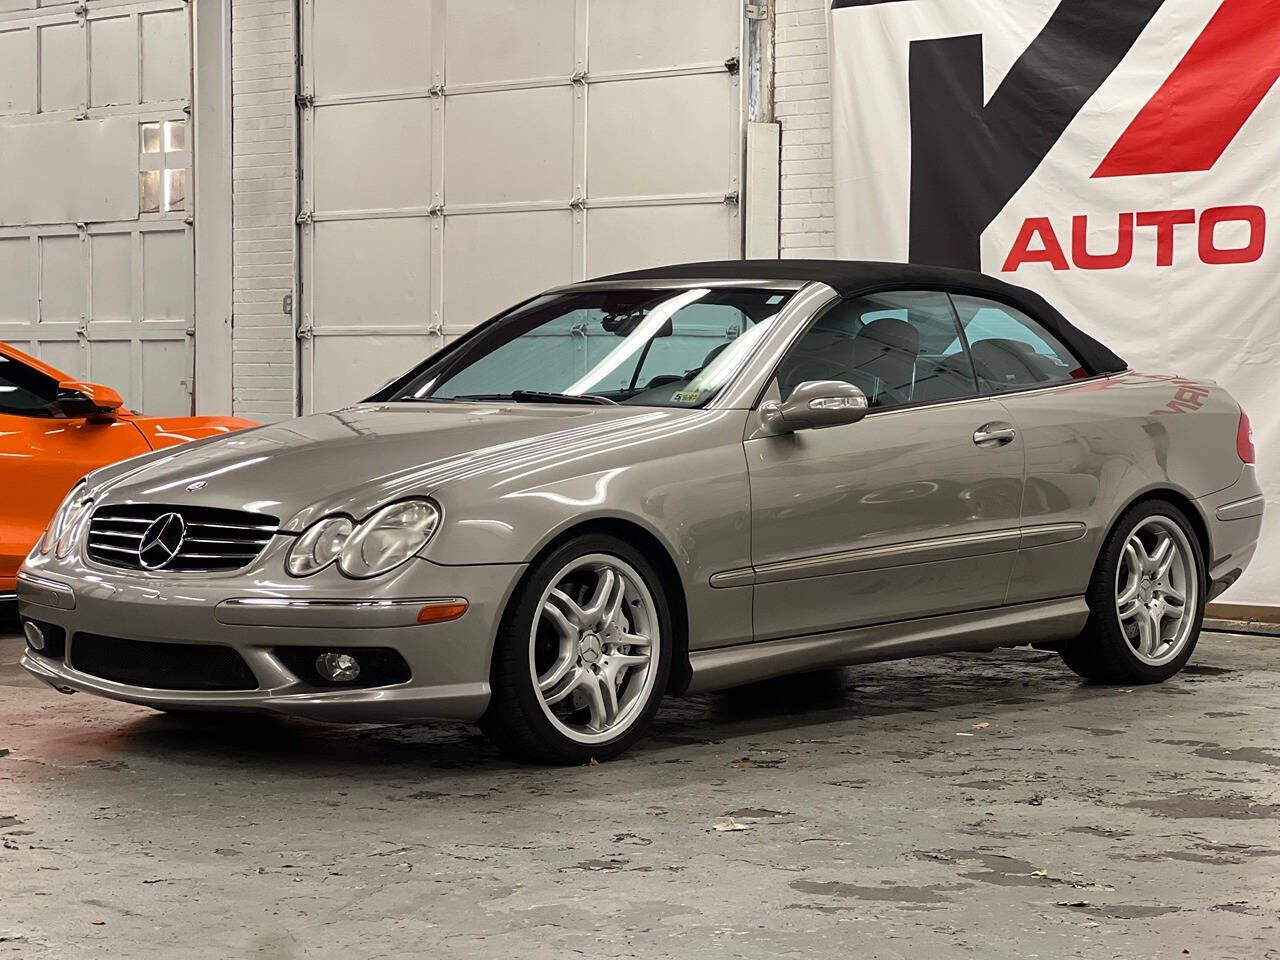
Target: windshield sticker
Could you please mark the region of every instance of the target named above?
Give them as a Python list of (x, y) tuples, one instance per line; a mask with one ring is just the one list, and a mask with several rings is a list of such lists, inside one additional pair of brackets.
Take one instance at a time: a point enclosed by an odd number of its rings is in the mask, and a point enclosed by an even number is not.
[(703, 392), (699, 390), (683, 390), (674, 392), (671, 397), (671, 402), (682, 403), (695, 403), (699, 401)]

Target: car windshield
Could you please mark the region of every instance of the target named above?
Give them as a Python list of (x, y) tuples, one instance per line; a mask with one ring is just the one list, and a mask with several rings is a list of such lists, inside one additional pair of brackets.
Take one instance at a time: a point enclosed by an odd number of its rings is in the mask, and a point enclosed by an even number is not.
[(377, 398), (407, 401), (493, 401), (623, 404), (695, 408), (711, 400), (740, 368), (793, 293), (784, 290), (696, 287), (672, 290), (639, 289), (573, 292), (545, 295), (523, 305), (424, 365)]

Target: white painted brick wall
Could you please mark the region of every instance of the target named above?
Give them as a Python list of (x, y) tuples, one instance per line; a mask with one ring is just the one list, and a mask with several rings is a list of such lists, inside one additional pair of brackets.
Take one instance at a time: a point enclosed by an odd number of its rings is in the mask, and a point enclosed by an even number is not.
[(830, 80), (828, 42), (829, 0), (776, 0), (775, 41), (775, 116), (781, 124), (781, 257), (829, 257), (834, 255), (833, 186)]
[(295, 205), (295, 0), (232, 0), (233, 206), (233, 411), (238, 415), (268, 423), (294, 415), (296, 386), (294, 319), (282, 311), (283, 298), (294, 293), (296, 248)]

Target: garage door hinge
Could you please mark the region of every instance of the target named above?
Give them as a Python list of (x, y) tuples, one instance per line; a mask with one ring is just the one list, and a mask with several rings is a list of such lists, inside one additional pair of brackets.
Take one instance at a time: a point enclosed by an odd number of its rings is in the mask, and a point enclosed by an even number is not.
[(194, 325), (190, 325), (184, 330), (184, 334), (188, 337), (194, 337), (196, 332)]
[(745, 15), (748, 20), (765, 20), (768, 16), (768, 2), (762, 3), (747, 3), (745, 7)]
[(723, 203), (736, 206), (739, 202), (740, 198), (739, 193), (736, 189), (725, 194), (723, 198)]
[(739, 58), (735, 55), (728, 58), (724, 61), (724, 67), (729, 73), (735, 75), (739, 72), (740, 64)]
[(580, 195), (575, 195), (569, 202), (569, 207), (574, 210), (581, 211), (585, 209), (586, 205), (586, 199)]
[(313, 334), (313, 327), (309, 316), (305, 316), (296, 331), (296, 338), (300, 340), (307, 340), (312, 338)]
[(297, 214), (296, 222), (301, 225), (308, 225), (313, 223), (313, 212), (307, 209), (304, 209)]
[(295, 105), (300, 109), (310, 109), (314, 107), (315, 99), (313, 94), (309, 93), (295, 95)]
[(573, 73), (570, 77), (571, 84), (580, 85), (586, 85), (588, 77), (586, 70), (580, 70)]
[(429, 87), (427, 92), (430, 97), (443, 97), (445, 94), (445, 87), (443, 83), (436, 82)]
[(434, 202), (428, 207), (426, 212), (428, 216), (433, 217), (443, 216), (444, 212), (444, 204), (439, 202)]
[(76, 5), (73, 9), (73, 15), (78, 18), (83, 19), (87, 17), (87, 5), (83, 3)]

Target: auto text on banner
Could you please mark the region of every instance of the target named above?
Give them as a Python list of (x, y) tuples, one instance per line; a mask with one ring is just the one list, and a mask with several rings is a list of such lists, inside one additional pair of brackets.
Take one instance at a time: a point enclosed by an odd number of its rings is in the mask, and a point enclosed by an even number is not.
[(977, 269), (1038, 290), (1074, 322), (1123, 356), (1133, 368), (1215, 380), (1233, 392), (1253, 421), (1268, 512), (1259, 552), (1248, 572), (1223, 598), (1236, 603), (1280, 604), (1280, 259), (1272, 220), (1280, 210), (1280, 93), (1272, 89), (1280, 72), (1280, 0), (1027, 0), (1003, 5), (976, 0), (833, 0), (831, 41), (837, 253), (842, 257), (917, 261)]

